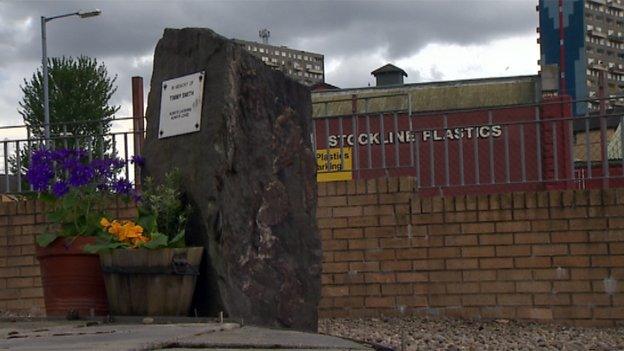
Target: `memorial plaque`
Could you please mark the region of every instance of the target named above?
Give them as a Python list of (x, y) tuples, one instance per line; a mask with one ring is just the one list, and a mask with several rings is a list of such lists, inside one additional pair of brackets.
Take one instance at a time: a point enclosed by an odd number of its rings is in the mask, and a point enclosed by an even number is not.
[(204, 71), (196, 73), (163, 81), (161, 88), (162, 90), (159, 130), (159, 139), (179, 135), (200, 131), (201, 121), (201, 113), (204, 78)]

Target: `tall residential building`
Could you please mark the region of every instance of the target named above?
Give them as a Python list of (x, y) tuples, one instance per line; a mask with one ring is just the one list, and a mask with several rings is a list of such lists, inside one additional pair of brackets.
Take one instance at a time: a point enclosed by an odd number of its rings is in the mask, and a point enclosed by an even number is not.
[[(560, 82), (565, 80), (565, 87), (559, 87), (559, 93), (566, 93), (576, 100), (585, 100), (599, 97), (599, 77), (603, 71), (606, 76), (606, 94), (611, 97), (624, 94), (624, 0), (539, 0), (538, 10), (539, 14), (539, 26), (538, 30), (541, 55), (539, 63), (543, 72), (562, 63), (563, 70), (560, 75)], [(597, 107), (597, 103), (576, 103), (574, 109), (575, 115), (584, 115)], [(624, 99), (612, 100), (612, 105), (624, 105)], [(560, 17), (563, 22), (563, 30), (560, 30)]]
[(320, 54), (299, 50), (291, 49), (285, 46), (276, 46), (265, 43), (254, 42), (235, 39), (236, 42), (249, 52), (261, 59), (264, 63), (309, 86), (320, 82), (324, 82), (325, 78), (324, 73), (324, 56)]

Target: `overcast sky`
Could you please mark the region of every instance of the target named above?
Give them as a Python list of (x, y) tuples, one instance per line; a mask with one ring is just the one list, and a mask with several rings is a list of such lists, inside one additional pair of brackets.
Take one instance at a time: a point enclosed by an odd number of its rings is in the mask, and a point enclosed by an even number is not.
[(258, 29), (267, 28), (271, 31), (270, 43), (325, 54), (326, 81), (340, 87), (361, 87), (374, 82), (370, 72), (389, 62), (407, 70), (409, 83), (430, 81), (531, 74), (536, 74), (538, 69), (539, 49), (536, 43), (537, 14), (535, 10), (536, 0), (374, 1), (172, 1), (14, 1), (0, 0), (0, 125), (22, 124), (17, 108), (21, 97), (20, 85), (40, 66), (41, 54), (40, 16), (51, 16), (95, 8), (103, 10), (99, 17), (84, 19), (70, 17), (48, 22), (48, 56), (77, 56), (82, 54), (96, 58), (106, 65), (111, 75), (117, 75), (118, 91), (111, 103), (122, 106), (118, 116), (130, 116), (130, 78), (135, 75), (144, 76), (147, 93), (151, 73), (154, 48), (165, 27), (208, 27), (227, 37), (258, 41)]

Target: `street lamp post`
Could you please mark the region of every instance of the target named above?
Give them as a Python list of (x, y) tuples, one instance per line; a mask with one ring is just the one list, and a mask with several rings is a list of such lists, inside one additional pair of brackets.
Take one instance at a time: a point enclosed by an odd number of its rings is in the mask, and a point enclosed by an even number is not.
[(97, 16), (101, 14), (101, 10), (96, 9), (91, 11), (80, 11), (56, 16), (48, 17), (41, 16), (41, 26), (42, 48), (42, 60), (44, 84), (43, 88), (44, 102), (44, 129), (45, 143), (48, 144), (50, 137), (50, 124), (49, 101), (48, 71), (46, 27), (46, 23), (55, 19), (72, 16), (78, 16), (81, 18), (87, 18)]

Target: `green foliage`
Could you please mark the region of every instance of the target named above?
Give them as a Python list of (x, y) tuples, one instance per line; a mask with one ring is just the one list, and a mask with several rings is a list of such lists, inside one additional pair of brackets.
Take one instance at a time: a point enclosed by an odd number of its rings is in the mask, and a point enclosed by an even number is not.
[(56, 198), (52, 196), (41, 196), (40, 198), (51, 205), (51, 210), (46, 214), (50, 221), (59, 225), (58, 230), (44, 233), (37, 236), (36, 240), (40, 247), (44, 247), (48, 245), (58, 237), (92, 236), (100, 235), (101, 229), (97, 224), (101, 218), (106, 216), (106, 209), (110, 203), (110, 196), (101, 191), (99, 191), (94, 187), (83, 187), (79, 188), (73, 188), (61, 198)]
[[(101, 157), (111, 146), (111, 141), (103, 137), (110, 132), (112, 118), (121, 106), (109, 106), (109, 101), (117, 89), (115, 85), (116, 77), (109, 77), (106, 67), (95, 59), (83, 56), (77, 58), (65, 57), (48, 59), (48, 83), (50, 114), (50, 135), (54, 142), (54, 148), (74, 148), (79, 147), (83, 149), (92, 150), (93, 157)], [(23, 95), (18, 112), (22, 117), (31, 134), (32, 139), (43, 139), (45, 135), (44, 124), (43, 73), (40, 67), (32, 76), (30, 80), (25, 79), (21, 88)], [(21, 172), (28, 168), (30, 148), (26, 146), (20, 151)], [(11, 169), (15, 174), (18, 170), (16, 157), (12, 156), (10, 160)], [(30, 149), (34, 150), (41, 146), (36, 143), (31, 144)]]
[[(106, 67), (102, 64), (98, 64), (97, 60), (85, 56), (81, 56), (77, 58), (67, 57), (49, 59), (48, 67), (49, 77), (50, 133), (54, 136), (60, 136), (66, 134), (83, 138), (89, 136), (97, 137), (110, 131), (110, 120), (121, 107), (109, 106), (109, 101), (117, 89), (114, 85), (117, 77), (109, 78)], [(33, 75), (30, 81), (24, 80), (24, 85), (20, 87), (24, 95), (22, 100), (19, 104), (20, 108), (19, 112), (35, 138), (40, 138), (44, 137), (43, 74), (39, 68)], [(99, 122), (88, 122), (94, 120)]]
[(152, 179), (148, 177), (143, 184), (143, 191), (138, 210), (138, 223), (145, 229), (147, 233), (152, 233), (156, 232), (165, 234), (168, 238), (168, 242), (167, 247), (184, 247), (184, 234), (186, 223), (191, 211), (190, 206), (184, 205), (181, 190), (181, 177), (179, 169), (176, 169), (166, 174), (164, 184), (156, 185)]
[(149, 249), (170, 248), (178, 248), (185, 247), (185, 228), (191, 209), (189, 205), (184, 205), (181, 190), (181, 178), (179, 170), (175, 169), (171, 172), (167, 173), (163, 184), (156, 185), (151, 177), (145, 180), (138, 209), (136, 224), (143, 228), (143, 232), (150, 240), (135, 247), (130, 242), (123, 242), (104, 229), (100, 229), (96, 243), (85, 246), (85, 251), (94, 253), (116, 249), (143, 248)]

